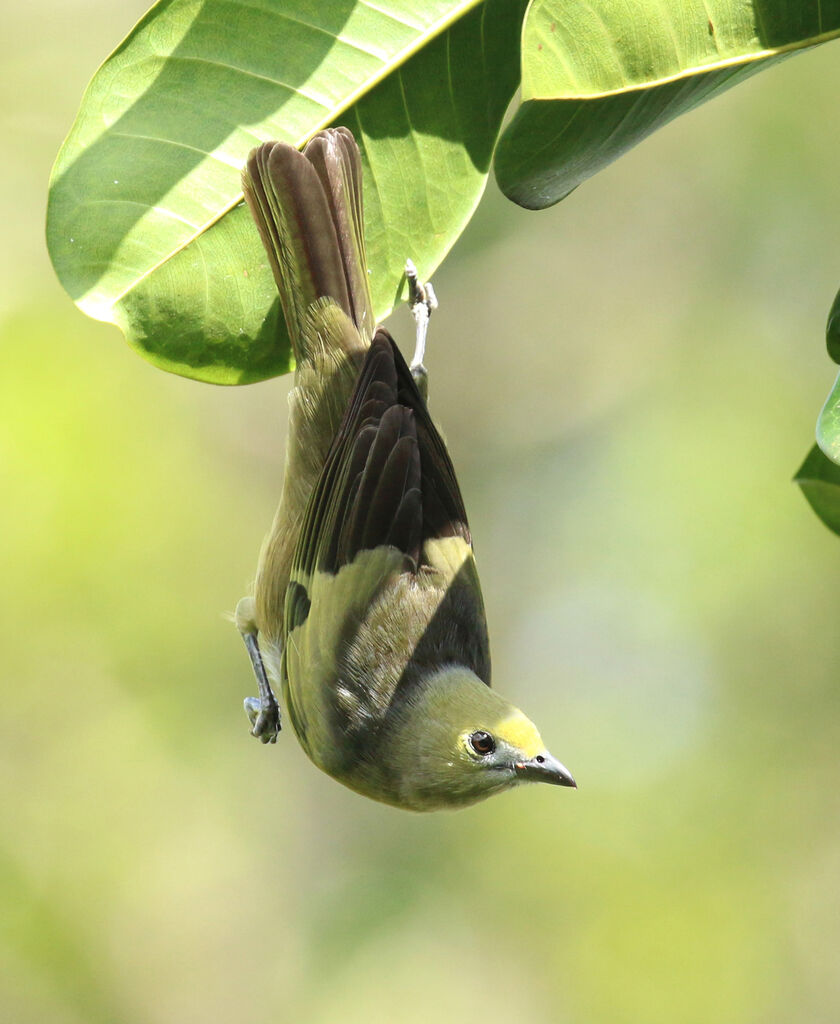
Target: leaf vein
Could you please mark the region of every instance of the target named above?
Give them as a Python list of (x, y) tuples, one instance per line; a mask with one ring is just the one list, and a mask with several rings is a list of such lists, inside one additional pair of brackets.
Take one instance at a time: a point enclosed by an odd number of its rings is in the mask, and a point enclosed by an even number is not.
[(310, 92), (306, 91), (300, 87), (294, 86), (268, 75), (226, 62), (192, 55), (178, 54), (173, 54), (167, 59), (172, 61), (205, 64), (214, 67), (227, 69), (247, 77), (267, 82), (287, 91), (293, 95), (298, 95), (326, 109), (330, 109), (330, 103)]
[(241, 169), (241, 162), (224, 156), (217, 151), (209, 151), (182, 141), (163, 137), (123, 131), (111, 131), (111, 137), (142, 140), (183, 149), (198, 153), (237, 170)]
[(426, 27), (425, 25), (411, 22), (373, 3), (368, 0), (360, 0), (361, 5), (401, 25), (414, 31), (423, 31)]

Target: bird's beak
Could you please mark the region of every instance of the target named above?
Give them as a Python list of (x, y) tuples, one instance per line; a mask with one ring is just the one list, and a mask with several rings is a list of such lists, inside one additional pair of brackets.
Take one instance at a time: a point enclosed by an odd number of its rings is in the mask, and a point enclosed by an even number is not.
[(528, 781), (542, 782), (572, 788), (577, 788), (575, 780), (567, 768), (549, 753), (546, 751), (527, 761), (517, 763), (515, 767), (518, 775)]

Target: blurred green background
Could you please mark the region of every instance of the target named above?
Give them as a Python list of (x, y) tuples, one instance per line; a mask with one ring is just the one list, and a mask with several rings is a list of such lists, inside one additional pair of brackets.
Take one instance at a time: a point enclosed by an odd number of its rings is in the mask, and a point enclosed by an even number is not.
[[(58, 288), (43, 248), (43, 218), (49, 168), (93, 69), (144, 11), (140, 2), (42, 0), (6, 10), (0, 53), (3, 215), (0, 407), (0, 1020), (16, 1023), (447, 1022), (475, 1017), (577, 1024), (820, 1024), (840, 1017), (840, 636), (840, 548), (789, 480), (811, 443), (814, 419), (834, 376), (823, 346), (824, 319), (840, 279), (837, 100), (840, 76), (835, 45), (787, 62), (668, 127), (546, 214), (525, 214), (490, 191), (475, 221), (435, 279), (441, 301), (428, 352), (434, 412), (446, 431), (469, 508), (489, 611), (496, 684), (539, 722), (549, 745), (578, 776), (578, 793), (533, 786), (459, 813), (418, 817), (368, 803), (316, 772), (287, 729), (274, 749), (250, 740), (240, 701), (254, 689), (244, 648), (224, 614), (246, 590), (279, 492), (288, 379), (227, 391), (171, 377), (137, 359), (114, 328), (85, 320)], [(410, 316), (401, 310), (391, 326), (410, 345)]]

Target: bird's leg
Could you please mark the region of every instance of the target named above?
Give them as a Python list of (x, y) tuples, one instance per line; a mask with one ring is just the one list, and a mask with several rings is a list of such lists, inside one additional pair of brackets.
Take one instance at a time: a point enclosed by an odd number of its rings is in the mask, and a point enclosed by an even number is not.
[(423, 363), (429, 321), (432, 311), (438, 308), (438, 302), (431, 282), (421, 283), (416, 268), (412, 260), (406, 259), (405, 274), (409, 287), (409, 306), (416, 325), (416, 342), (414, 355), (410, 367), (412, 375), (424, 400), (427, 398), (428, 386), (427, 371)]
[(244, 707), (252, 726), (251, 733), (263, 743), (275, 743), (281, 727), (279, 705), (268, 680), (258, 642), (258, 630), (255, 619), (254, 598), (246, 597), (239, 601), (235, 614), (236, 625), (242, 637), (251, 660), (257, 682), (259, 698), (250, 697), (245, 699)]

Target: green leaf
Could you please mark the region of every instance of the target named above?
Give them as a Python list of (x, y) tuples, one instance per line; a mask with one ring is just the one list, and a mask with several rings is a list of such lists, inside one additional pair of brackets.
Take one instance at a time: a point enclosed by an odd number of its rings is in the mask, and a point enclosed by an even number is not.
[(639, 0), (634, 4), (600, 0), (571, 4), (564, 0), (534, 0), (527, 13), (523, 33), (522, 72), (522, 106), (501, 136), (494, 169), (500, 188), (510, 199), (527, 208), (542, 209), (564, 198), (578, 185), (670, 120), (793, 52), (835, 38), (840, 32), (840, 0)]
[(828, 351), (830, 356), (834, 362), (840, 363), (840, 292), (838, 292), (832, 305), (828, 318), (826, 330), (826, 342)]
[(839, 374), (833, 388), (826, 401), (818, 418), (816, 434), (818, 445), (826, 457), (840, 466), (840, 376)]
[(818, 516), (833, 532), (840, 534), (840, 466), (828, 459), (820, 448), (816, 444), (807, 457), (794, 478), (801, 488), (806, 498)]
[(350, 0), (160, 0), (93, 77), (71, 131), (60, 152), (51, 179), (47, 231), (50, 254), (62, 284), (84, 313), (120, 326), (132, 347), (161, 368), (213, 383), (242, 384), (288, 371), (292, 356), (271, 274), (241, 194), (240, 170), (250, 149), (266, 138), (300, 143), (331, 122), (347, 125), (363, 149), (368, 252), (376, 314), (385, 316), (400, 298), (405, 258), (411, 256), (425, 277), (439, 264), (473, 213), (483, 191), (502, 117), (519, 80), (518, 43), (525, 0), (424, 0), (377, 0), (377, 4)]

